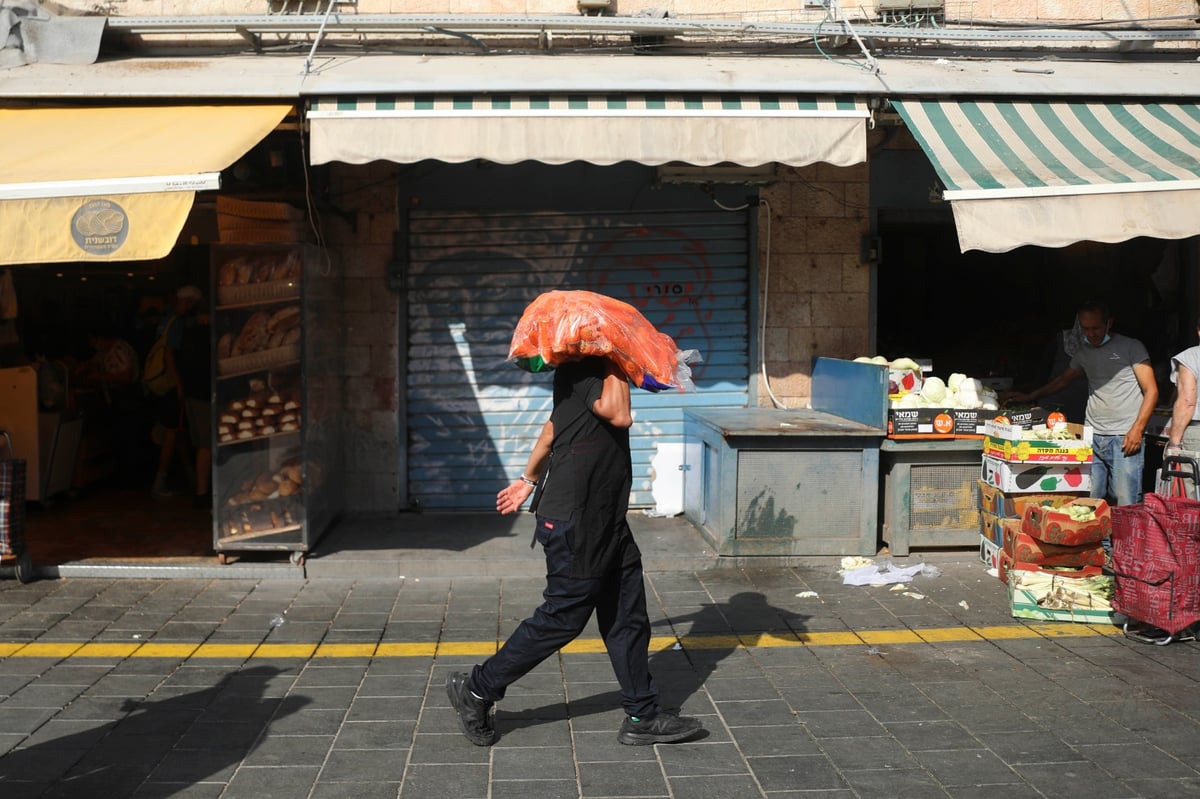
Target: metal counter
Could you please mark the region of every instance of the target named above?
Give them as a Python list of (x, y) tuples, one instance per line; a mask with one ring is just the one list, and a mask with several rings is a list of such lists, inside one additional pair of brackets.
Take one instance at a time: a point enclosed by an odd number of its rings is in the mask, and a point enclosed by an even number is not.
[(684, 512), (703, 531), (720, 555), (874, 555), (877, 550), (878, 516), (879, 451), (886, 429), (817, 410), (781, 410), (750, 408), (684, 412)]

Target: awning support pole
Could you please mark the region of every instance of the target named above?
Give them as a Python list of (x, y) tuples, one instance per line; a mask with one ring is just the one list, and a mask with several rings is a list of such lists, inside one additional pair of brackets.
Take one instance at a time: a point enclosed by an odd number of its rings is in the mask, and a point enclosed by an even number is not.
[(338, 0), (330, 0), (327, 8), (317, 32), (311, 49), (305, 61), (304, 70), (305, 75), (310, 74), (311, 68), (315, 57), (315, 53), (322, 39), (329, 19), (334, 7)]

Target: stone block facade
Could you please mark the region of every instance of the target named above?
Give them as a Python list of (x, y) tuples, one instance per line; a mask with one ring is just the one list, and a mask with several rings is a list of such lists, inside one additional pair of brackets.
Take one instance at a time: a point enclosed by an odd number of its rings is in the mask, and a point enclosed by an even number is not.
[[(946, 20), (978, 21), (1028, 21), (1057, 22), (1177, 19), (1163, 24), (1178, 24), (1178, 19), (1197, 16), (1196, 0), (943, 0)], [(58, 7), (82, 13), (103, 13), (122, 16), (243, 15), (303, 11), (310, 13), (324, 12), (327, 0), (95, 0), (56, 0)], [(613, 0), (609, 12), (628, 16), (650, 8), (668, 12), (672, 17), (695, 17), (770, 22), (819, 21), (826, 13), (820, 8), (806, 8), (802, 1), (783, 6), (774, 0)], [(496, 14), (521, 16), (546, 15), (573, 15), (579, 13), (575, 0), (356, 0), (348, 0), (337, 7), (339, 14)], [(850, 20), (878, 20), (877, 0), (844, 0), (840, 5)]]
[(759, 405), (803, 408), (809, 400), (812, 360), (817, 356), (852, 358), (866, 353), (870, 343), (870, 266), (860, 261), (860, 244), (869, 227), (868, 165), (842, 168), (821, 164), (802, 168), (779, 168), (780, 181), (763, 189), (759, 218), (759, 283), (760, 287), (758, 329), (763, 333), (765, 370), (756, 358)]

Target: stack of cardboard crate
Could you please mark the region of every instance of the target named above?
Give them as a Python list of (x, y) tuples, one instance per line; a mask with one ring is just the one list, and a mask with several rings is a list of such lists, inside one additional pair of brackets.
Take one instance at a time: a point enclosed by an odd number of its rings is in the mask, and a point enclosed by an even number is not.
[(1111, 535), (1112, 519), (1109, 507), (1104, 500), (1080, 498), (1059, 507), (1027, 505), (1021, 520), (1005, 520), (1003, 524), (1004, 544), (1000, 554), (999, 574), (1008, 586), (1011, 613), (1014, 617), (1056, 621), (1097, 622), (1111, 621), (1113, 586), (1112, 578), (1103, 574), (1105, 557), (1102, 541)]
[[(1002, 523), (1003, 542), (998, 570), (1002, 580), (1008, 582), (1008, 573), (1014, 570), (1039, 571), (1045, 569), (1054, 569), (1065, 576), (1090, 576), (1099, 573), (1104, 564), (1103, 539), (1111, 536), (1111, 514), (1108, 504), (1102, 499), (1078, 498), (1057, 507), (1028, 503), (1021, 519), (1005, 519)], [(1063, 570), (1089, 570), (1087, 574), (1071, 574)], [(1088, 518), (1080, 518), (1077, 513), (1087, 514)]]
[(1018, 526), (1028, 507), (1056, 507), (1086, 496), (1090, 488), (1090, 472), (1092, 457), (1090, 428), (1067, 424), (1059, 429), (1067, 431), (1070, 437), (1054, 439), (1031, 438), (1027, 431), (1046, 428), (1045, 417), (1009, 415), (1012, 422), (989, 421), (984, 425), (983, 454), (980, 488), (981, 533), (980, 558), (1003, 575), (1000, 559), (1005, 543), (1004, 520), (1011, 520)]

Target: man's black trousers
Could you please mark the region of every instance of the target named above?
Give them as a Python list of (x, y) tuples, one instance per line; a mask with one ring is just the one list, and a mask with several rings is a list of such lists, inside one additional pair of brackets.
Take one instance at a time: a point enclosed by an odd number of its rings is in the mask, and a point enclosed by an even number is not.
[[(507, 687), (581, 634), (595, 610), (599, 629), (621, 690), (623, 708), (629, 716), (648, 718), (658, 713), (657, 693), (647, 664), (650, 630), (640, 556), (626, 550), (619, 553), (607, 575), (596, 579), (570, 577), (572, 564), (571, 523), (538, 517), (536, 536), (546, 552), (547, 582), (543, 602), (530, 617), (521, 623), (498, 652), (471, 672), (470, 689), (485, 700), (498, 701), (503, 698)], [(627, 529), (623, 539), (623, 549), (637, 548)]]

